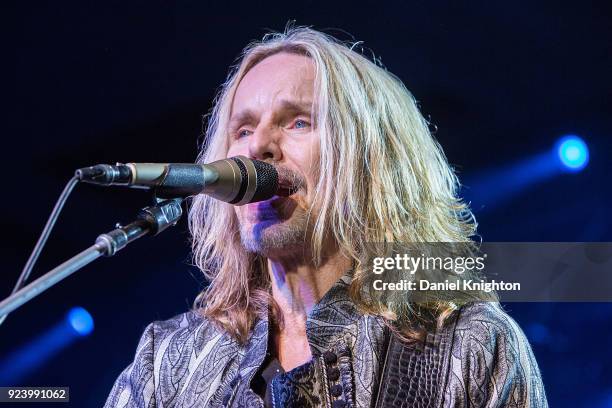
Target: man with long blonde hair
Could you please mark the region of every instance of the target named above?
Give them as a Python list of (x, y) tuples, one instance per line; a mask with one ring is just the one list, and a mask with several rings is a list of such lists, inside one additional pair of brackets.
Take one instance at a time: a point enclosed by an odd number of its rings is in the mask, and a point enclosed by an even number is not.
[(524, 334), (491, 295), (479, 294), (468, 303), (439, 298), (419, 303), (404, 293), (378, 298), (371, 289), (372, 272), (364, 261), (374, 255), (370, 243), (469, 243), (476, 230), (469, 208), (457, 197), (458, 181), (411, 95), (399, 79), (336, 39), (311, 29), (290, 27), (283, 33), (270, 34), (248, 46), (220, 92), (211, 115), (199, 161), (203, 163), (239, 155), (271, 163), (279, 173), (279, 192), (269, 200), (236, 207), (203, 195), (194, 198), (189, 216), (195, 262), (211, 284), (196, 300), (193, 311), (148, 326), (138, 345), (135, 361), (118, 377), (105, 407), (197, 406), (202, 407), (362, 407), (413, 406), (544, 407), (547, 403), (537, 364)]

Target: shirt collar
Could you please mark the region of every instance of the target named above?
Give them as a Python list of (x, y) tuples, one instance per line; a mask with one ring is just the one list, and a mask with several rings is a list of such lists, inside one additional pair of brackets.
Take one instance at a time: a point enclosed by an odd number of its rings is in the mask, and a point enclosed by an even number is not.
[(335, 283), (313, 308), (307, 316), (306, 329), (308, 340), (313, 354), (317, 355), (322, 353), (328, 349), (338, 341), (343, 338), (347, 341), (347, 336), (355, 337), (357, 329), (357, 321), (362, 314), (358, 311), (357, 307), (351, 299), (349, 295), (349, 288), (352, 281), (352, 270), (349, 270)]
[[(320, 355), (341, 339), (348, 340), (347, 336), (356, 337), (357, 321), (362, 315), (349, 297), (349, 289), (352, 279), (353, 273), (350, 269), (333, 285), (315, 305), (308, 315), (306, 323), (306, 333), (313, 355)], [(262, 362), (268, 345), (269, 323), (267, 316), (257, 320), (245, 348), (245, 357), (248, 362), (257, 366)]]

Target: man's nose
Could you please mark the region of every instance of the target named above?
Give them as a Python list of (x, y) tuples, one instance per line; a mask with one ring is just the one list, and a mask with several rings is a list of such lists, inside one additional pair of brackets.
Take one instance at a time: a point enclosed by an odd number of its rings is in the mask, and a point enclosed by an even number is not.
[(279, 144), (279, 131), (270, 126), (264, 126), (261, 124), (254, 132), (249, 139), (249, 155), (251, 159), (280, 161), (282, 157), (282, 153)]

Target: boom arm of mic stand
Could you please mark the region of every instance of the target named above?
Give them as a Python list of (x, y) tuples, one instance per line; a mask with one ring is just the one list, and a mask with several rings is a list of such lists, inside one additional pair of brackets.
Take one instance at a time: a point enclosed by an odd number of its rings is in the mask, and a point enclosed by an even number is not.
[(150, 234), (156, 235), (170, 226), (174, 226), (182, 215), (181, 199), (177, 198), (159, 202), (156, 205), (144, 208), (138, 213), (137, 220), (123, 227), (119, 226), (114, 230), (99, 236), (96, 240), (95, 244), (53, 269), (7, 298), (0, 303), (0, 317), (6, 315), (49, 288), (95, 260), (101, 256), (112, 256), (128, 244), (143, 236)]

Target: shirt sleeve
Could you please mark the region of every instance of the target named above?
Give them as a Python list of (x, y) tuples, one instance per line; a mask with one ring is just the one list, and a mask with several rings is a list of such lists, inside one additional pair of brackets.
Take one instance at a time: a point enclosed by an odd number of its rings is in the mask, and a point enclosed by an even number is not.
[(537, 408), (548, 407), (541, 375), (529, 342), (517, 323), (496, 304), (486, 303), (471, 308), (461, 317), (456, 329), (445, 401), (445, 406), (462, 407), (510, 408)]
[(146, 328), (139, 341), (135, 355), (134, 361), (123, 370), (115, 382), (103, 408), (152, 408), (156, 407), (155, 394), (154, 363), (154, 323), (150, 323)]

